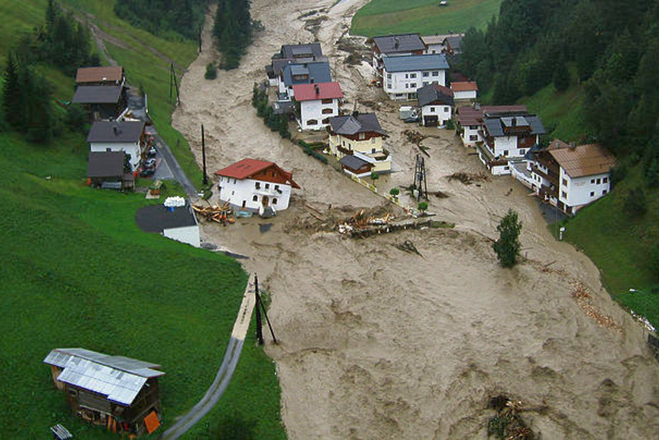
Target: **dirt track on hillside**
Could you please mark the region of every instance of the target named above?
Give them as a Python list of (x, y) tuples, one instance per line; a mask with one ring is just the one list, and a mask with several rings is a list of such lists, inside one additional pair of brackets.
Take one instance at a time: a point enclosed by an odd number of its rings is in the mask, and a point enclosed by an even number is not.
[[(468, 185), (446, 179), (453, 172), (478, 173), (484, 169), (475, 156), (469, 155), (450, 131), (421, 128), (431, 158), (426, 158), (429, 190), (446, 192), (448, 198), (431, 197), (429, 210), (458, 226), (452, 230), (426, 229), (354, 240), (338, 235), (326, 226), (362, 208), (378, 208), (401, 216), (398, 210), (337, 172), (307, 156), (300, 149), (266, 129), (250, 105), (252, 83), (265, 79), (263, 67), (282, 44), (312, 41), (304, 20), (315, 19), (320, 28), (307, 27), (316, 33), (351, 106), (359, 94), (361, 111), (375, 111), (391, 137), (386, 142), (400, 171), (377, 182), (381, 190), (412, 183), (412, 169), (418, 149), (401, 134), (408, 127), (397, 119), (394, 106), (385, 100), (381, 90), (367, 86), (371, 69), (365, 65), (355, 68), (341, 62), (348, 54), (335, 49), (334, 43), (346, 32), (351, 16), (365, 0), (320, 1), (311, 9), (302, 1), (253, 0), (252, 14), (265, 25), (237, 71), (220, 72), (217, 81), (203, 80), (206, 63), (217, 58), (209, 45), (209, 25), (205, 29), (203, 53), (190, 67), (181, 84), (182, 104), (174, 115), (174, 126), (187, 136), (200, 162), (200, 123), (205, 124), (209, 169), (214, 170), (246, 157), (273, 160), (292, 173), (302, 188), (293, 199), (291, 208), (272, 220), (248, 219), (229, 227), (204, 225), (204, 238), (232, 251), (252, 257), (243, 263), (248, 271), (257, 272), (272, 295), (270, 316), (281, 344), (266, 348), (275, 361), (282, 389), (282, 413), (290, 438), (484, 438), (490, 410), (485, 409), (489, 398), (502, 392), (525, 404), (524, 419), (544, 438), (653, 438), (659, 430), (659, 365), (645, 346), (643, 328), (613, 302), (601, 286), (597, 269), (583, 254), (551, 238), (535, 201), (522, 186), (505, 177)], [(524, 225), (522, 242), (525, 261), (512, 270), (499, 269), (490, 246), (498, 223), (509, 207), (516, 208)], [(423, 256), (402, 252), (392, 245), (410, 239)], [(613, 325), (602, 326), (585, 312), (611, 318)], [(591, 297), (577, 301), (571, 294), (587, 291)], [(321, 12), (303, 18), (299, 17), (313, 10)]]

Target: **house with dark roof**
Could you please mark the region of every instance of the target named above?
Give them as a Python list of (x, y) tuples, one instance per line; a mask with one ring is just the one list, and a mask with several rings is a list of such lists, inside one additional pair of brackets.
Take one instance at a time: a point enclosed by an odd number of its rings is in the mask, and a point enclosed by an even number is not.
[(374, 37), (367, 40), (367, 44), (371, 44), (373, 65), (379, 77), (382, 78), (383, 74), (383, 60), (388, 57), (419, 55), (424, 53), (426, 46), (417, 32), (410, 34), (404, 34), (381, 36)]
[(72, 99), (72, 103), (83, 105), (90, 113), (92, 121), (116, 119), (125, 109), (127, 100), (122, 86), (98, 85), (91, 86), (85, 85), (77, 87)]
[(262, 214), (268, 210), (274, 213), (288, 208), (292, 188), (299, 189), (299, 185), (292, 179), (292, 173), (285, 171), (273, 162), (252, 159), (246, 158), (214, 173), (219, 179), (218, 184), (218, 198), (223, 202), (228, 202), (234, 209)]
[(324, 129), (329, 123), (329, 118), (339, 115), (341, 99), (344, 97), (339, 82), (332, 82), (330, 83), (302, 84), (293, 85), (294, 98), (296, 109), (296, 116), (298, 124), (302, 130), (317, 130)]
[(151, 205), (140, 208), (137, 212), (135, 220), (139, 228), (143, 231), (149, 233), (157, 233), (162, 235), (167, 238), (191, 245), (199, 248), (201, 244), (199, 224), (189, 202), (186, 201), (185, 206), (171, 207), (167, 207), (162, 204)]
[(118, 86), (123, 87), (125, 83), (125, 77), (123, 67), (117, 66), (115, 67), (82, 67), (77, 70), (76, 79), (76, 86)]
[(128, 435), (129, 437), (152, 433), (160, 426), (162, 409), (160, 400), (158, 379), (164, 375), (159, 365), (121, 356), (112, 356), (80, 348), (52, 349), (43, 362), (51, 367), (52, 378), (56, 389), (64, 391), (68, 405), (77, 416), (94, 425), (100, 425), (113, 432)]
[(527, 156), (530, 160), (528, 164), (528, 171), (531, 183), (527, 185), (544, 201), (553, 205), (569, 215), (573, 215), (581, 208), (608, 194), (611, 189), (611, 170), (617, 164), (614, 156), (598, 144), (577, 145), (573, 143), (569, 144), (556, 139), (547, 148), (534, 148)]
[(453, 55), (453, 51), (449, 50), (449, 46), (451, 42), (459, 47), (459, 42), (456, 43), (456, 39), (460, 39), (464, 37), (464, 33), (454, 33), (450, 34), (440, 34), (420, 37), (426, 46), (425, 54), (437, 54), (441, 53)]
[(452, 119), (452, 112), (454, 104), (453, 92), (450, 88), (434, 83), (423, 86), (418, 91), (418, 104), (421, 109), (421, 115), (423, 126), (444, 126), (448, 120)]
[(90, 145), (90, 152), (123, 152), (130, 156), (129, 161), (133, 171), (137, 169), (142, 159), (144, 147), (146, 143), (144, 131), (145, 125), (145, 121), (95, 121), (88, 134), (87, 141)]
[(299, 64), (287, 64), (281, 71), (278, 91), (280, 100), (290, 99), (294, 96), (293, 85), (327, 83), (332, 82), (332, 77), (330, 67), (327, 61), (322, 62), (315, 62)]
[(502, 114), (520, 112), (527, 112), (527, 107), (523, 105), (495, 106), (481, 106), (478, 104), (473, 104), (475, 105), (459, 107), (456, 111), (457, 116), (456, 121), (458, 125), (458, 129), (463, 143), (466, 147), (472, 147), (479, 143), (483, 142), (481, 127), (483, 123), (483, 114), (485, 110), (493, 114), (497, 113)]
[(124, 167), (125, 163), (125, 155), (124, 151), (112, 152), (103, 151), (105, 152), (90, 152), (88, 161), (87, 176), (89, 185), (95, 188), (127, 190), (134, 190), (134, 175), (130, 173), (125, 173)]
[(320, 43), (311, 43), (309, 44), (283, 45), (278, 53), (272, 56), (272, 61), (270, 65), (265, 66), (266, 74), (268, 78), (270, 86), (278, 86), (281, 71), (287, 64), (296, 64), (313, 62), (318, 61), (327, 61), (327, 58), (323, 55)]
[(465, 34), (457, 34), (455, 35), (451, 35), (446, 37), (443, 44), (444, 46), (444, 53), (448, 55), (459, 55), (461, 52), (461, 42)]
[(446, 73), (450, 67), (444, 54), (430, 54), (424, 55), (385, 57), (383, 61), (383, 86), (384, 90), (391, 99), (406, 99), (410, 100), (417, 99), (417, 90), (422, 87), (429, 84), (434, 83), (444, 86), (446, 85)]
[(384, 146), (384, 140), (388, 136), (381, 126), (375, 114), (355, 112), (351, 115), (330, 118), (328, 127), (330, 152), (340, 160), (347, 155), (352, 155), (371, 164), (371, 171), (378, 173), (387, 173), (392, 171), (392, 157), (390, 153)]

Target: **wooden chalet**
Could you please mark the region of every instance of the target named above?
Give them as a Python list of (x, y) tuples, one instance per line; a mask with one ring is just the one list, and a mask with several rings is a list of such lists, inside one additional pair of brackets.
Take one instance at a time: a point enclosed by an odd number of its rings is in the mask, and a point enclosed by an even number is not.
[(133, 174), (124, 172), (125, 164), (125, 154), (123, 151), (111, 152), (90, 152), (89, 156), (87, 172), (88, 181), (89, 185), (95, 188), (126, 190), (134, 190), (134, 185), (135, 179)]
[(117, 66), (115, 67), (85, 67), (77, 69), (76, 80), (76, 86), (119, 86), (123, 87), (125, 82), (125, 77), (123, 67)]
[(127, 99), (123, 86), (93, 85), (95, 86), (78, 86), (72, 99), (72, 103), (83, 105), (89, 113), (92, 121), (105, 120), (114, 120), (126, 109), (127, 103)]
[(105, 426), (112, 432), (138, 436), (153, 432), (159, 427), (162, 409), (159, 394), (158, 378), (166, 373), (159, 371), (160, 365), (120, 356), (111, 356), (81, 348), (53, 349), (43, 361), (51, 367), (53, 381), (56, 388), (65, 392), (67, 402), (75, 414), (95, 425)]

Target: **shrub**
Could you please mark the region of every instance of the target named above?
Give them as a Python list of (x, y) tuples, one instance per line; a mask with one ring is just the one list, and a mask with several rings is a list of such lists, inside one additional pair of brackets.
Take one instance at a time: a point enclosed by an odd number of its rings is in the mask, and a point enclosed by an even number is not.
[(635, 218), (643, 216), (647, 210), (647, 204), (646, 195), (644, 190), (641, 186), (637, 186), (639, 187), (632, 188), (628, 193), (625, 199), (624, 208), (627, 212), (627, 213), (631, 218)]
[(519, 236), (521, 232), (522, 224), (518, 219), (518, 213), (510, 208), (508, 212), (497, 227), (500, 236), (498, 240), (492, 245), (502, 267), (512, 267), (516, 264), (518, 255), (519, 255), (521, 246), (519, 240)]
[(455, 124), (453, 120), (454, 119), (448, 119), (445, 124), (445, 128), (449, 130), (455, 129)]
[(204, 77), (208, 80), (213, 80), (217, 78), (217, 70), (214, 64), (212, 63), (208, 63), (206, 67), (206, 71)]
[(429, 206), (427, 202), (421, 202), (418, 204), (418, 208), (421, 212), (425, 212), (428, 208), (428, 206)]
[(389, 192), (391, 196), (397, 197), (399, 195), (400, 191), (398, 188), (392, 188)]

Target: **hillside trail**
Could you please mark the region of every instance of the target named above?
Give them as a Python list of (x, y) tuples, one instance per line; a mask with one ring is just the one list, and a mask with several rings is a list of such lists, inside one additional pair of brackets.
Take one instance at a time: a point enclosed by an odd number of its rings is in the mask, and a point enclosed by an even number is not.
[[(469, 185), (447, 178), (455, 172), (481, 173), (484, 167), (450, 131), (405, 125), (397, 118), (396, 105), (388, 101), (380, 89), (368, 87), (373, 72), (366, 63), (354, 66), (343, 62), (350, 53), (339, 50), (336, 42), (345, 40), (352, 16), (367, 0), (305, 2), (298, 0), (253, 0), (252, 15), (264, 25), (236, 71), (221, 71), (215, 81), (204, 80), (205, 65), (218, 59), (210, 43), (211, 10), (204, 29), (202, 54), (190, 66), (181, 83), (182, 103), (173, 115), (173, 125), (187, 137), (200, 163), (200, 123), (205, 125), (209, 172), (247, 157), (274, 161), (292, 173), (302, 189), (295, 192), (290, 208), (273, 219), (242, 219), (230, 227), (203, 223), (203, 238), (251, 259), (242, 261), (247, 272), (258, 272), (272, 298), (269, 314), (280, 344), (267, 344), (266, 351), (276, 362), (282, 393), (282, 417), (290, 438), (487, 438), (488, 399), (501, 393), (523, 402), (525, 421), (545, 438), (654, 438), (659, 430), (659, 365), (646, 346), (644, 329), (609, 297), (591, 260), (571, 246), (553, 239), (536, 202), (520, 184), (509, 178), (491, 178)], [(250, 105), (252, 85), (265, 79), (263, 68), (282, 44), (314, 41), (317, 36), (347, 99), (346, 107), (375, 112), (390, 136), (386, 142), (400, 171), (381, 178), (377, 184), (381, 192), (411, 183), (417, 149), (402, 132), (408, 128), (422, 133), (430, 156), (426, 158), (429, 190), (445, 192), (446, 198), (431, 196), (429, 204), (437, 219), (456, 223), (455, 229), (415, 230), (357, 240), (338, 235), (331, 226), (362, 208), (402, 215), (401, 211), (339, 173), (302, 153), (301, 149), (268, 130)], [(500, 269), (491, 247), (499, 221), (510, 207), (517, 210), (524, 227), (521, 236), (523, 261), (513, 269)], [(394, 246), (407, 239), (414, 243), (421, 255), (407, 254)], [(404, 190), (401, 200), (413, 204)]]

